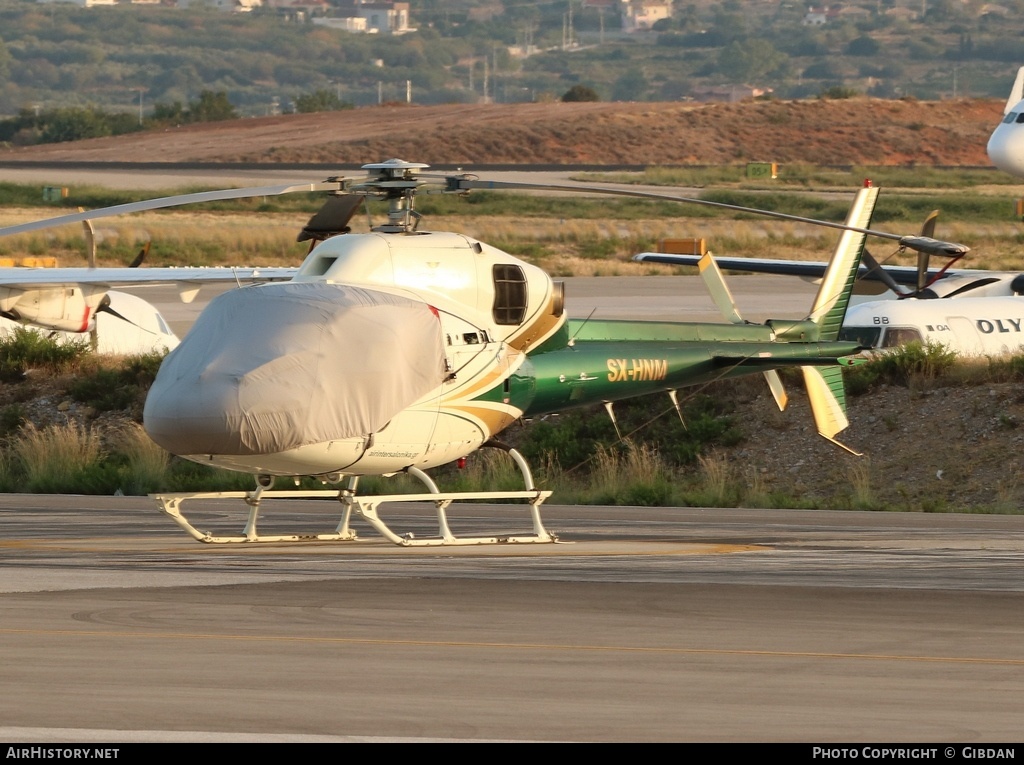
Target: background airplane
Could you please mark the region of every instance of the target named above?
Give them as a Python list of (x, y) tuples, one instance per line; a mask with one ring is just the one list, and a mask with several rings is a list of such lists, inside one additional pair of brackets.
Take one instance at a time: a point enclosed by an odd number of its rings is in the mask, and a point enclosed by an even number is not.
[[(1024, 319), (1024, 300), (1016, 296), (1024, 292), (1024, 274), (964, 269), (947, 271), (929, 270), (924, 272), (928, 286), (918, 292), (917, 285), (922, 283), (919, 270), (914, 267), (880, 265), (884, 274), (905, 291), (893, 290), (878, 270), (862, 264), (850, 308), (845, 316), (840, 337), (858, 340), (867, 347), (880, 348), (896, 347), (914, 341), (939, 343), (962, 355), (1000, 355), (1019, 351), (1024, 342), (1021, 330)], [(824, 262), (716, 257), (717, 266), (728, 270), (796, 276), (817, 281), (827, 266)], [(693, 255), (647, 252), (634, 256), (634, 261), (698, 267), (702, 257)]]
[(991, 134), (987, 147), (988, 156), (997, 168), (1009, 174), (1024, 178), (1024, 67), (1021, 67), (1018, 71), (1012, 88), (1004, 109), (1004, 118)]
[(95, 353), (118, 355), (139, 355), (154, 352), (168, 352), (181, 342), (156, 308), (141, 298), (125, 292), (111, 290), (106, 293), (105, 301), (110, 310), (99, 311), (94, 317), (89, 330), (81, 332), (64, 331), (0, 317), (0, 338), (13, 337), (18, 328), (27, 328), (62, 342), (79, 342), (89, 344)]
[[(243, 268), (239, 267), (187, 268), (139, 268), (146, 247), (132, 266), (123, 268), (96, 268), (94, 237), (91, 223), (93, 219), (159, 208), (164, 200), (156, 199), (106, 208), (102, 211), (85, 211), (0, 229), (0, 237), (46, 228), (59, 221), (59, 225), (83, 223), (90, 268), (0, 268), (0, 333), (9, 333), (16, 325), (26, 326), (70, 340), (88, 339), (100, 353), (134, 354), (175, 347), (178, 342), (157, 309), (140, 298), (114, 290), (119, 287), (159, 284), (175, 284), (184, 303), (191, 302), (204, 284), (251, 283), (291, 279), (296, 268)], [(235, 198), (256, 192), (267, 196), (336, 187), (329, 184), (288, 184), (244, 190), (240, 195), (233, 190), (180, 195), (190, 203)], [(318, 229), (319, 221), (314, 217), (300, 235), (299, 241), (318, 240), (329, 233)]]

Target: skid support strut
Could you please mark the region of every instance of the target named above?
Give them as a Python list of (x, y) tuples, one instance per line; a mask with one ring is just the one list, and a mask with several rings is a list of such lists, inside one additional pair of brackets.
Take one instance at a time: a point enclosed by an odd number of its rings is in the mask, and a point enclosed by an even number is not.
[[(427, 493), (359, 496), (357, 492), (358, 477), (351, 477), (344, 489), (275, 491), (268, 489), (269, 482), (260, 476), (256, 490), (248, 492), (212, 492), (159, 494), (150, 495), (157, 503), (162, 512), (166, 513), (193, 538), (200, 542), (214, 544), (247, 543), (276, 543), (354, 541), (358, 535), (349, 527), (353, 512), (363, 518), (388, 541), (405, 547), (424, 546), (546, 543), (558, 542), (557, 536), (546, 531), (541, 518), (540, 506), (553, 492), (536, 489), (527, 462), (516, 450), (498, 446), (507, 452), (523, 475), (525, 486), (523, 491), (475, 492), (442, 493), (433, 480), (418, 468), (410, 467), (407, 472), (422, 482), (427, 489)], [(257, 527), (262, 500), (271, 498), (294, 499), (336, 499), (342, 506), (341, 519), (333, 531), (325, 533), (262, 536)], [(522, 499), (529, 503), (532, 531), (528, 533), (459, 537), (452, 532), (447, 514), (450, 505), (457, 501), (480, 501)], [(181, 507), (185, 501), (197, 499), (242, 499), (248, 506), (248, 516), (242, 535), (218, 535), (197, 529), (185, 516)], [(439, 530), (436, 536), (416, 538), (412, 533), (402, 534), (394, 532), (380, 516), (379, 508), (386, 503), (434, 502)]]

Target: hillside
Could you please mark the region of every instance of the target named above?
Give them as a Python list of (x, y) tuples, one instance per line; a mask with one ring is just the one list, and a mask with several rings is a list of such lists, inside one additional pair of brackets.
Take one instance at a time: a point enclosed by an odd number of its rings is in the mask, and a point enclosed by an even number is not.
[(1002, 101), (966, 100), (931, 102), (851, 99), (847, 100), (771, 101), (730, 104), (635, 103), (545, 103), (500, 105), (390, 106), (190, 125), (160, 131), (0, 151), (0, 161), (362, 163), (393, 157), (436, 164), (507, 164), (684, 165), (729, 164), (759, 161), (832, 165), (990, 165), (985, 152), (988, 136), (1001, 117)]

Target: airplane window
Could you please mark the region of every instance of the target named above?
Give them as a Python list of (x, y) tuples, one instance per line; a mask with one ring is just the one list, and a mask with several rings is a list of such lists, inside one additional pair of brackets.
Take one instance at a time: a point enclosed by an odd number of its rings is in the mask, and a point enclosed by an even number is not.
[(1018, 113), (1010, 111), (1003, 119), (1003, 124), (1008, 124), (1012, 123), (1017, 119)]
[(492, 312), (495, 322), (500, 325), (518, 325), (523, 321), (528, 306), (527, 285), (524, 272), (519, 266), (511, 264), (495, 264), (492, 271), (495, 290)]
[(877, 347), (880, 339), (881, 331), (880, 327), (854, 327), (844, 327), (840, 330), (838, 338), (841, 341), (848, 341), (855, 342), (864, 347)]
[(898, 328), (888, 327), (883, 340), (882, 347), (891, 348), (898, 347), (913, 342), (923, 342), (922, 334), (917, 330), (909, 328)]

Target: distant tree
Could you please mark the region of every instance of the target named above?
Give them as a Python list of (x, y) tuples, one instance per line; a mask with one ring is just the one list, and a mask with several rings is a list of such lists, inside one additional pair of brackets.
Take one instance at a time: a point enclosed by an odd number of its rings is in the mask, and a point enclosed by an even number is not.
[(638, 101), (643, 100), (649, 85), (643, 71), (638, 67), (633, 66), (626, 70), (614, 83), (612, 93), (612, 101)]
[(853, 98), (862, 94), (855, 89), (842, 86), (834, 86), (822, 91), (818, 98), (825, 100), (840, 100)]
[(303, 94), (295, 98), (295, 110), (300, 113), (309, 113), (341, 110), (354, 108), (353, 104), (341, 100), (336, 93), (324, 89), (320, 89), (308, 94)]
[(205, 90), (201, 93), (198, 101), (190, 102), (187, 114), (188, 122), (207, 122), (237, 119), (238, 115), (224, 91), (216, 92)]
[(762, 81), (774, 72), (783, 68), (789, 63), (789, 57), (775, 48), (769, 41), (758, 39), (750, 39), (743, 42), (734, 42), (726, 46), (718, 56), (718, 66), (722, 73), (733, 82), (749, 82)]
[(876, 56), (881, 49), (881, 45), (873, 38), (867, 35), (863, 35), (850, 41), (847, 47), (847, 51), (850, 55), (859, 56)]
[(174, 122), (179, 123), (185, 121), (184, 108), (180, 101), (174, 101), (173, 103), (167, 104), (159, 102), (155, 104), (152, 117), (153, 121), (164, 122)]
[(97, 110), (77, 108), (70, 108), (56, 110), (44, 116), (40, 140), (44, 143), (63, 142), (112, 135), (112, 129), (105, 115)]
[(560, 99), (564, 102), (593, 102), (600, 101), (600, 97), (594, 89), (586, 85), (578, 84), (570, 88)]

